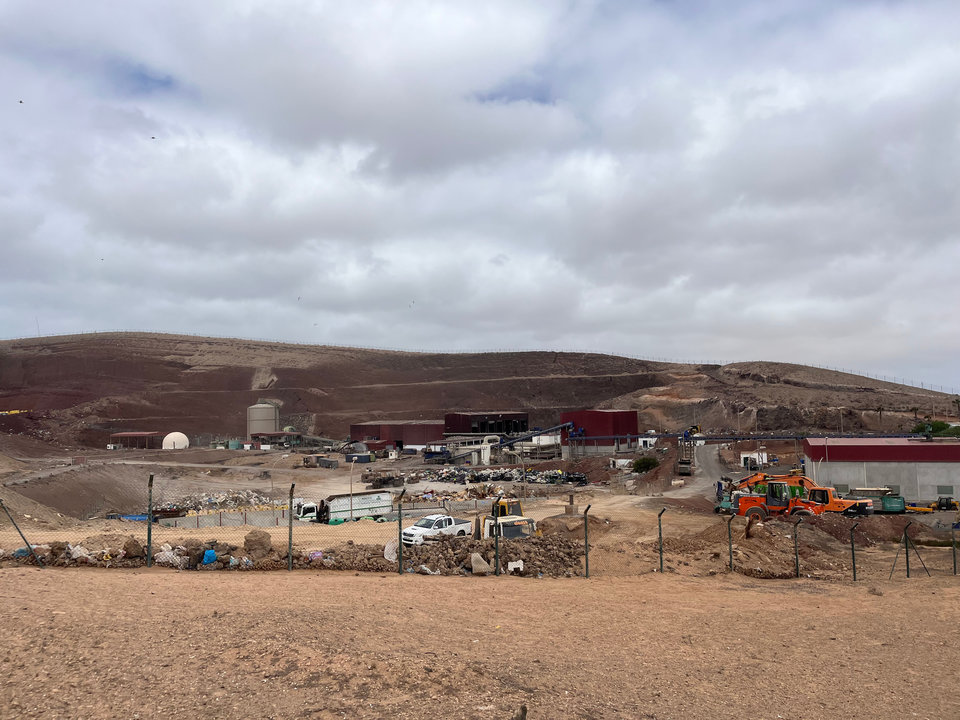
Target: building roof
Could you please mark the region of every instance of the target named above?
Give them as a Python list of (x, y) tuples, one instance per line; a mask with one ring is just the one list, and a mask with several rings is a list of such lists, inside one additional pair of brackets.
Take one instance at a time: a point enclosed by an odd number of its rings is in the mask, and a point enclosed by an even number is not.
[(377, 420), (375, 421), (367, 421), (355, 423), (351, 423), (352, 426), (374, 426), (397, 425), (444, 425), (444, 420)]
[(126, 432), (111, 433), (110, 438), (136, 437), (153, 437), (162, 435), (157, 431), (130, 431)]
[(492, 410), (488, 411), (454, 411), (446, 414), (449, 416), (454, 415), (474, 417), (526, 416), (530, 414), (526, 411), (502, 410)]
[(960, 463), (960, 441), (955, 440), (931, 441), (907, 438), (806, 438), (803, 443), (805, 455), (812, 461), (849, 462), (952, 462)]

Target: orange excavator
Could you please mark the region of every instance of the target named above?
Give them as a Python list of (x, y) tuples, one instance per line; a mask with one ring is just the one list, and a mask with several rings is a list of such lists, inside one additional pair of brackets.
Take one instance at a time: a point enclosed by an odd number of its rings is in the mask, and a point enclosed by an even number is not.
[(761, 490), (760, 483), (755, 483), (751, 486), (746, 485), (740, 489), (734, 488), (729, 496), (715, 508), (715, 512), (727, 512), (749, 518), (755, 517), (762, 522), (772, 516), (804, 516), (819, 515), (824, 512), (824, 505), (803, 498), (792, 493), (787, 482), (768, 476), (761, 492), (754, 492)]
[(761, 491), (772, 482), (777, 483), (785, 483), (791, 489), (790, 494), (801, 498), (805, 495), (807, 500), (822, 506), (822, 512), (830, 512), (853, 516), (863, 516), (873, 514), (874, 509), (872, 500), (865, 498), (845, 498), (840, 496), (833, 487), (821, 487), (808, 477), (795, 472), (785, 475), (770, 475), (763, 473), (756, 473), (733, 483), (731, 493)]

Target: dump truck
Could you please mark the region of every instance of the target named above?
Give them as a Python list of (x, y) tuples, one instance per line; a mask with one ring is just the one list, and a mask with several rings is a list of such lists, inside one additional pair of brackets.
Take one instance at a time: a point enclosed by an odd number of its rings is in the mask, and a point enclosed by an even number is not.
[(879, 488), (853, 488), (851, 491), (851, 496), (864, 498), (872, 500), (875, 513), (894, 514), (901, 514), (906, 512), (906, 505), (904, 497), (898, 494), (894, 494), (890, 488), (884, 487)]
[(295, 505), (296, 517), (299, 521), (329, 524), (338, 524), (346, 521), (369, 517), (375, 519), (379, 519), (392, 513), (394, 509), (392, 492), (386, 491), (363, 491), (350, 494), (332, 495), (318, 502), (305, 502)]

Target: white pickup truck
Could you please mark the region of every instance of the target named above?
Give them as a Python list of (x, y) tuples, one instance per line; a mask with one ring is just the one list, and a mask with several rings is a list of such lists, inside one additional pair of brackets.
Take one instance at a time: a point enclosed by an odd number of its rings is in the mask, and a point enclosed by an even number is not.
[(471, 521), (440, 514), (433, 514), (421, 518), (413, 525), (405, 529), (402, 534), (403, 545), (422, 545), (425, 538), (435, 537), (441, 535), (466, 536), (472, 533), (472, 525)]

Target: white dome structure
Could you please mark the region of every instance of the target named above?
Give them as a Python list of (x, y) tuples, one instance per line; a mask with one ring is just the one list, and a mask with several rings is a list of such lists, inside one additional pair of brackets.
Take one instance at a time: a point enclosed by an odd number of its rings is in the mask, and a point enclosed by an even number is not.
[(187, 449), (189, 446), (189, 439), (183, 432), (171, 432), (165, 436), (162, 442), (162, 449), (166, 450), (173, 449)]

